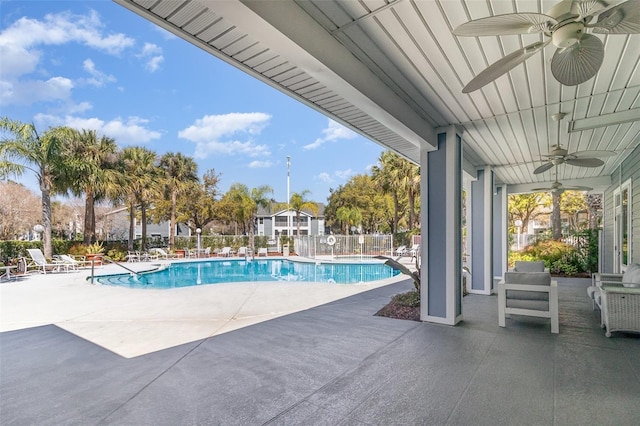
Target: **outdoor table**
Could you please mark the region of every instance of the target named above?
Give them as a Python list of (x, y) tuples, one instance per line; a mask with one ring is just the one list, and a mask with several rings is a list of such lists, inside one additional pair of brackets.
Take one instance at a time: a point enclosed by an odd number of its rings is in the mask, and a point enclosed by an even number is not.
[(18, 267), (15, 265), (11, 265), (9, 266), (2, 266), (0, 267), (0, 271), (4, 271), (5, 272), (1, 275), (0, 276), (0, 282), (3, 279), (9, 280), (12, 279), (11, 271), (12, 269), (16, 269)]

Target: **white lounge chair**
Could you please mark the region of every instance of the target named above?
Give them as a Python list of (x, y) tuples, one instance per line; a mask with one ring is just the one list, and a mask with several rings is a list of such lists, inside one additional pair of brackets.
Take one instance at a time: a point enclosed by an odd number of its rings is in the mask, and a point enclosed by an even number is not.
[(267, 248), (259, 248), (257, 254), (258, 257), (263, 256), (268, 257), (268, 252)]
[(48, 271), (60, 271), (64, 268), (68, 272), (68, 265), (61, 262), (57, 262), (49, 263), (40, 249), (27, 249), (32, 261), (28, 263), (26, 267), (27, 271), (31, 268), (39, 271), (45, 274)]
[(245, 246), (243, 246), (238, 248), (237, 256), (244, 257), (245, 257), (251, 254), (251, 249)]
[(67, 265), (69, 269), (77, 270), (78, 268), (89, 266), (92, 262), (85, 260), (79, 260), (74, 258), (73, 256), (69, 255), (61, 254), (63, 255), (58, 255), (54, 256), (54, 259), (59, 259), (54, 263), (62, 263), (63, 265)]
[(163, 249), (161, 248), (153, 248), (149, 250), (151, 251), (155, 251), (155, 252), (158, 256), (158, 258), (165, 259), (175, 259), (180, 257), (180, 256), (174, 253), (169, 253)]
[(229, 257), (231, 254), (231, 247), (227, 246), (228, 247), (223, 247), (219, 254), (222, 257)]
[(410, 250), (409, 249), (409, 253), (412, 259), (417, 257), (420, 251), (420, 244), (414, 244)]
[(398, 256), (403, 256), (407, 254), (407, 249), (406, 245), (401, 245), (403, 246), (399, 246), (395, 251), (395, 255)]

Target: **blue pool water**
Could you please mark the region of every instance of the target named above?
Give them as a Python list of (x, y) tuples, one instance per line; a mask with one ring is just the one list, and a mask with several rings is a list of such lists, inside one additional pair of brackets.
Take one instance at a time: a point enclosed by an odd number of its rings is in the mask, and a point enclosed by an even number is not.
[(102, 284), (123, 286), (134, 288), (149, 288), (160, 289), (222, 283), (258, 281), (278, 281), (321, 282), (343, 284), (349, 284), (373, 281), (393, 277), (399, 273), (383, 263), (362, 263), (356, 264), (295, 262), (287, 260), (257, 260), (248, 261), (244, 260), (213, 260), (197, 262), (181, 262), (173, 263), (159, 270), (135, 275), (128, 274), (110, 275), (96, 278), (98, 282)]

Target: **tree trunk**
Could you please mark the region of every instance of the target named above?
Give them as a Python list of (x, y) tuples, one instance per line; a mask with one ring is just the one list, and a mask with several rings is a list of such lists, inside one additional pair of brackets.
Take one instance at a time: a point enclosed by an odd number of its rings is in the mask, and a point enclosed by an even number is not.
[(413, 191), (409, 191), (408, 195), (409, 207), (409, 229), (412, 231), (415, 220), (415, 195)]
[(298, 211), (296, 211), (297, 231), (297, 235), (300, 236), (300, 212)]
[(394, 234), (398, 232), (399, 214), (399, 202), (397, 192), (393, 192), (394, 211), (393, 226), (392, 233)]
[(95, 222), (94, 199), (93, 193), (89, 188), (85, 192), (85, 206), (83, 244), (90, 244), (94, 242), (95, 230)]
[(552, 215), (552, 238), (558, 241), (562, 238), (560, 208), (561, 193), (553, 192), (552, 195), (553, 208)]
[(170, 249), (174, 249), (175, 245), (176, 223), (176, 213), (177, 195), (177, 191), (173, 190), (171, 194), (171, 206), (170, 229), (170, 242), (169, 240)]
[(141, 205), (141, 230), (142, 238), (141, 249), (142, 251), (146, 251), (147, 247), (147, 243), (146, 239), (147, 233), (147, 217), (146, 206), (144, 202), (142, 202)]
[(42, 237), (43, 241), (44, 254), (46, 258), (51, 259), (53, 254), (52, 251), (52, 236), (51, 213), (50, 188), (46, 185), (41, 183), (40, 187), (42, 195), (42, 224), (44, 229)]
[(133, 251), (134, 249), (135, 227), (135, 202), (131, 201), (130, 200), (129, 211), (129, 216), (130, 226), (129, 230), (128, 249), (129, 251)]

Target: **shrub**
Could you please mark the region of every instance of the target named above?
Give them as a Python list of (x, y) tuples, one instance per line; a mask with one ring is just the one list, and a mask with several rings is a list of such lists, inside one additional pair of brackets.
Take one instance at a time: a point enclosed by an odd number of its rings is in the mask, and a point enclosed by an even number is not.
[(412, 290), (405, 293), (398, 294), (392, 297), (392, 302), (400, 306), (409, 307), (420, 307), (420, 294), (417, 290)]

